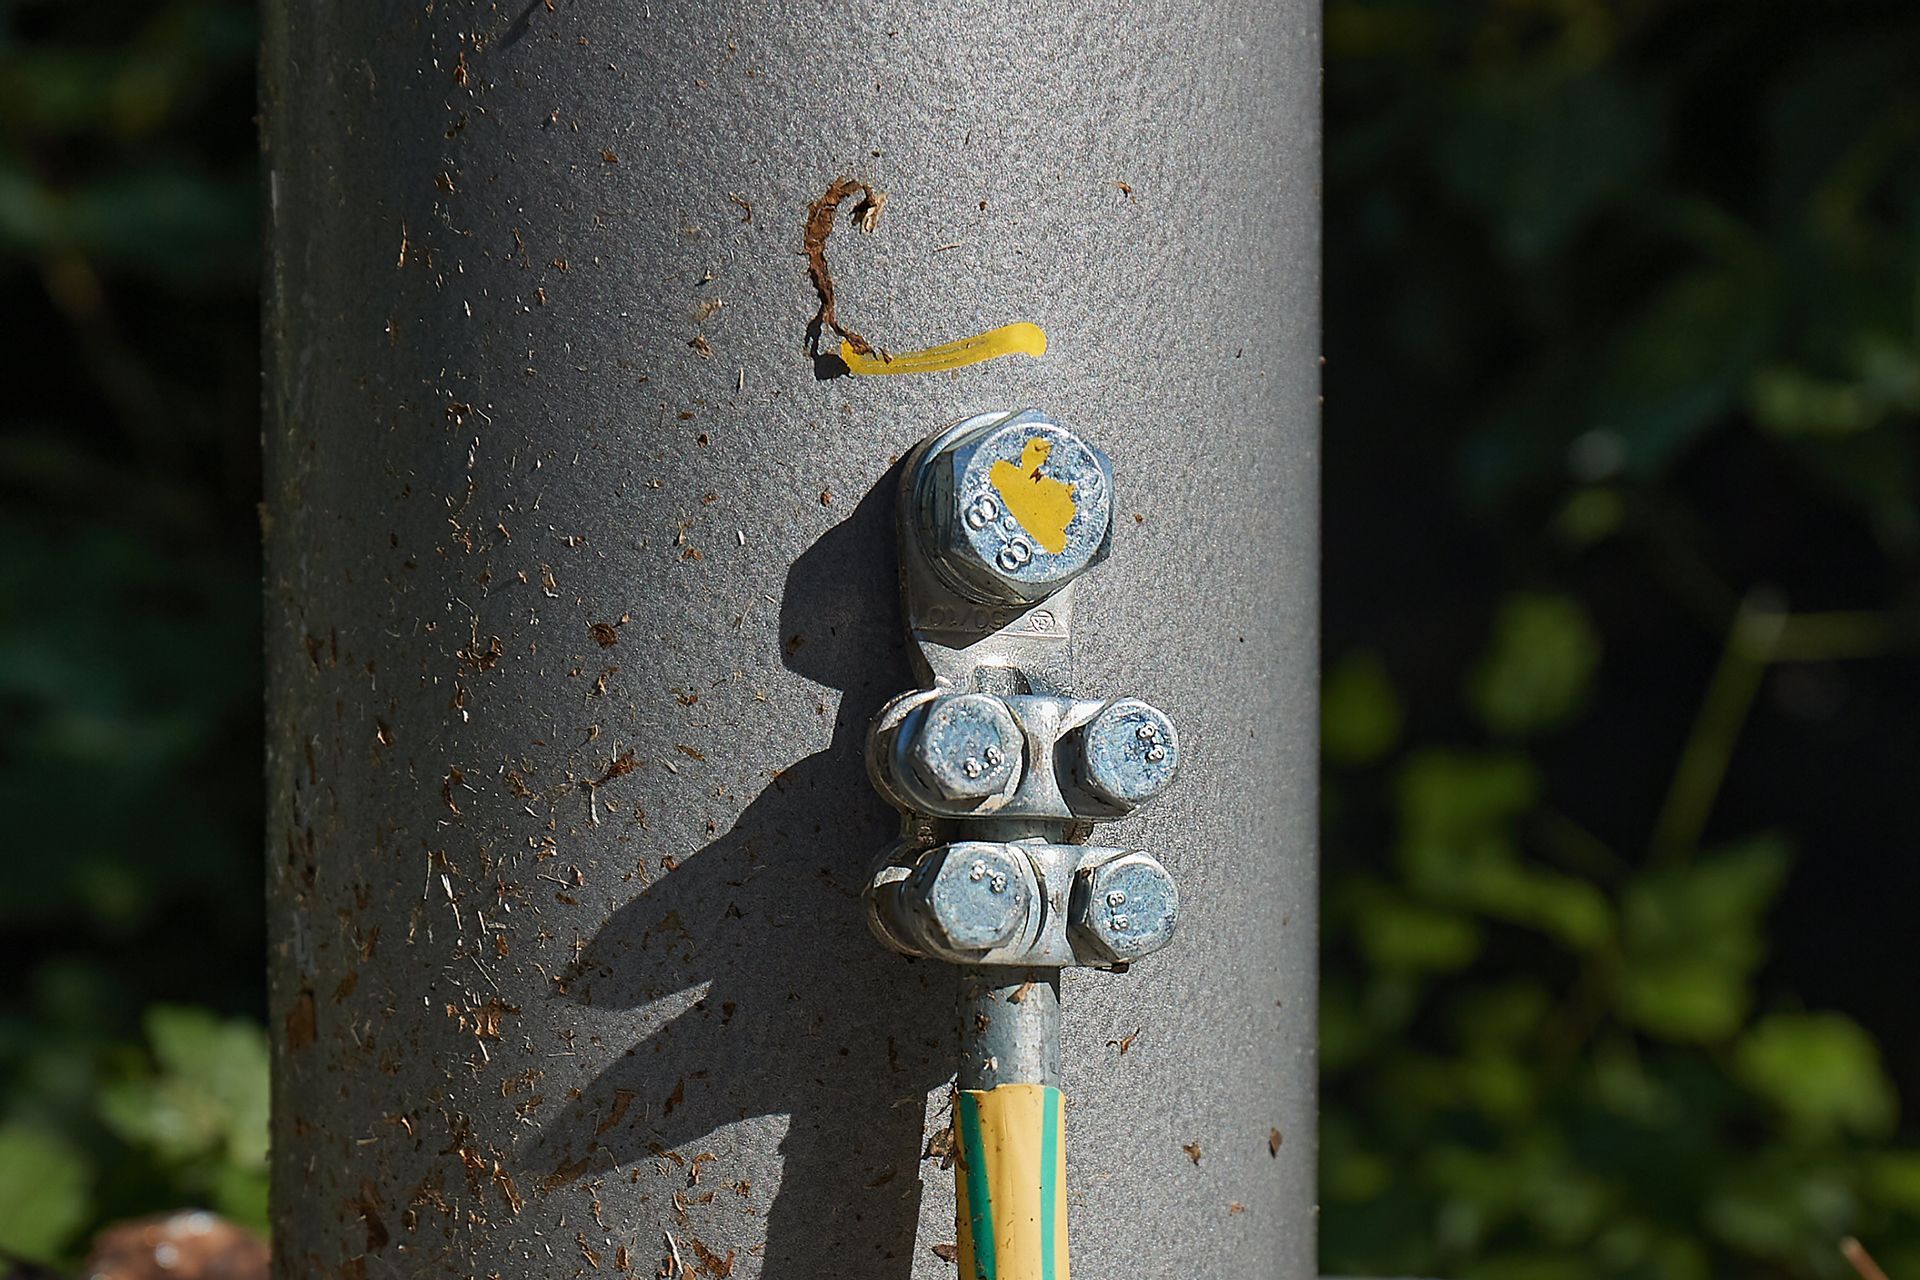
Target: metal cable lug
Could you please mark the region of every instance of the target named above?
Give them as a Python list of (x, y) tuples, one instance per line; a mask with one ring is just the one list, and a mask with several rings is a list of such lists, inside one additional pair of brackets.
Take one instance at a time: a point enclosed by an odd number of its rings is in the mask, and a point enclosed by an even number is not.
[[(1181, 746), (1170, 718), (1141, 699), (1091, 700), (1073, 695), (1073, 619), (1079, 577), (1112, 550), (1113, 474), (1105, 454), (1038, 409), (974, 415), (925, 440), (908, 456), (899, 503), (901, 577), (915, 665), (927, 686), (892, 699), (869, 727), (866, 767), (878, 792), (903, 813), (903, 838), (883, 855), (864, 894), (869, 925), (881, 942), (906, 955), (963, 965), (957, 1122), (966, 1176), (959, 1187), (961, 1260), (998, 1257), (1006, 1275), (1066, 1274), (1059, 972), (1069, 965), (1120, 971), (1169, 943), (1178, 920), (1179, 894), (1167, 869), (1147, 851), (1082, 844), (1096, 820), (1123, 817), (1166, 791), (1178, 771)], [(1045, 1232), (1028, 1230), (1028, 1210), (1054, 1225)]]

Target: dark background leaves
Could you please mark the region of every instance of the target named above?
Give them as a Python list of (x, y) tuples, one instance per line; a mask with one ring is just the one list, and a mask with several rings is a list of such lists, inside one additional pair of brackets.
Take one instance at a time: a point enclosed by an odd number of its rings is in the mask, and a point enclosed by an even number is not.
[(1920, 11), (1903, 4), (1339, 0), (1328, 9), (1326, 739), (1323, 1254), (1328, 1272), (1484, 1277), (1842, 1275), (1839, 1238), (1864, 1235), (1894, 1274), (1920, 1274), (1920, 1162), (1897, 1102), (1920, 1091), (1920, 1034), (1903, 988), (1913, 953), (1917, 640), (1914, 428), (1920, 387)]
[(0, 288), (8, 299), (6, 407), (0, 438), (0, 796), (6, 873), (0, 888), (0, 1184), (0, 1245), (33, 1256), (66, 1256), (101, 1222), (180, 1204), (212, 1204), (247, 1222), (264, 1222), (264, 942), (262, 934), (255, 161), (253, 131), (254, 18), (249, 6), (222, 2), (68, 4), (30, 1), (0, 10)]

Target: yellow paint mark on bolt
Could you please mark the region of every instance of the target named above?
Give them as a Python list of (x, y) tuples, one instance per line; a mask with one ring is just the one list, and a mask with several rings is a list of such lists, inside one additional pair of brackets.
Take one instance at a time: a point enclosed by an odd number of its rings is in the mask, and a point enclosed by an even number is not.
[(1076, 513), (1075, 486), (1041, 474), (1041, 470), (1053, 447), (1045, 438), (1033, 438), (1025, 444), (1019, 464), (1015, 465), (1004, 460), (995, 461), (989, 471), (989, 481), (999, 493), (1007, 509), (1024, 529), (1049, 553), (1058, 554), (1065, 549), (1067, 527)]
[(867, 376), (874, 375), (940, 372), (982, 362), (1002, 355), (1022, 354), (1037, 358), (1044, 355), (1047, 343), (1044, 330), (1029, 322), (1016, 322), (970, 337), (918, 351), (894, 354), (877, 350), (862, 354), (849, 342), (842, 340), (838, 353), (852, 374)]

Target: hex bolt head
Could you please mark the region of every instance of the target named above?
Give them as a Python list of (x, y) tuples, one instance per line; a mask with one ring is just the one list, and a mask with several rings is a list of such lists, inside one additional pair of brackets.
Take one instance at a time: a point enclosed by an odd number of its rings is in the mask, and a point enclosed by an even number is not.
[(983, 954), (1021, 938), (1036, 902), (1031, 870), (1010, 846), (984, 841), (965, 841), (935, 849), (916, 870), (908, 889), (923, 931), (936, 952)]
[(1123, 809), (1133, 809), (1160, 795), (1173, 781), (1180, 759), (1178, 736), (1169, 718), (1145, 701), (1130, 698), (1111, 701), (1072, 736), (1078, 752), (1074, 776), (1093, 795)]
[(913, 483), (914, 529), (931, 565), (952, 590), (978, 603), (1028, 605), (1046, 598), (1104, 557), (1110, 549), (1113, 483), (1110, 461), (1083, 438), (1037, 410), (971, 419), (929, 450), (917, 468)]
[(1024, 757), (1024, 736), (1005, 701), (988, 694), (968, 693), (938, 698), (916, 713), (913, 721), (904, 727), (906, 761), (916, 777), (936, 794), (950, 801), (980, 800), (1006, 791), (1018, 776)]
[(1143, 851), (1132, 851), (1077, 869), (1069, 899), (1068, 926), (1075, 948), (1107, 965), (1131, 963), (1161, 948), (1171, 939), (1178, 916), (1178, 891), (1170, 875), (1158, 861)]

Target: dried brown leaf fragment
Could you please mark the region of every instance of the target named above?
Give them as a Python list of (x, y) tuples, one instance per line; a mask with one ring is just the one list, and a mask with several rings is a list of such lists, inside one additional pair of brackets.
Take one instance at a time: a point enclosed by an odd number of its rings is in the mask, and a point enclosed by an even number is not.
[(730, 1248), (723, 1258), (696, 1237), (689, 1236), (689, 1240), (699, 1264), (699, 1271), (714, 1280), (724, 1280), (733, 1273), (736, 1257), (736, 1251)]
[(609, 1114), (596, 1126), (595, 1135), (604, 1134), (619, 1124), (629, 1110), (636, 1095), (633, 1090), (621, 1088), (615, 1090)]
[(930, 1134), (922, 1159), (927, 1160), (939, 1160), (941, 1170), (951, 1169), (956, 1161), (959, 1150), (959, 1138), (956, 1118), (950, 1115), (948, 1123)]
[(853, 224), (864, 233), (872, 233), (888, 197), (867, 183), (843, 176), (831, 184), (823, 194), (810, 205), (803, 235), (803, 247), (808, 261), (810, 274), (820, 305), (808, 328), (807, 352), (811, 356), (821, 356), (821, 341), (829, 328), (859, 354), (871, 354), (874, 348), (864, 337), (842, 325), (837, 317), (835, 284), (825, 254), (827, 241), (834, 227), (841, 204), (856, 193), (862, 197), (852, 210)]

